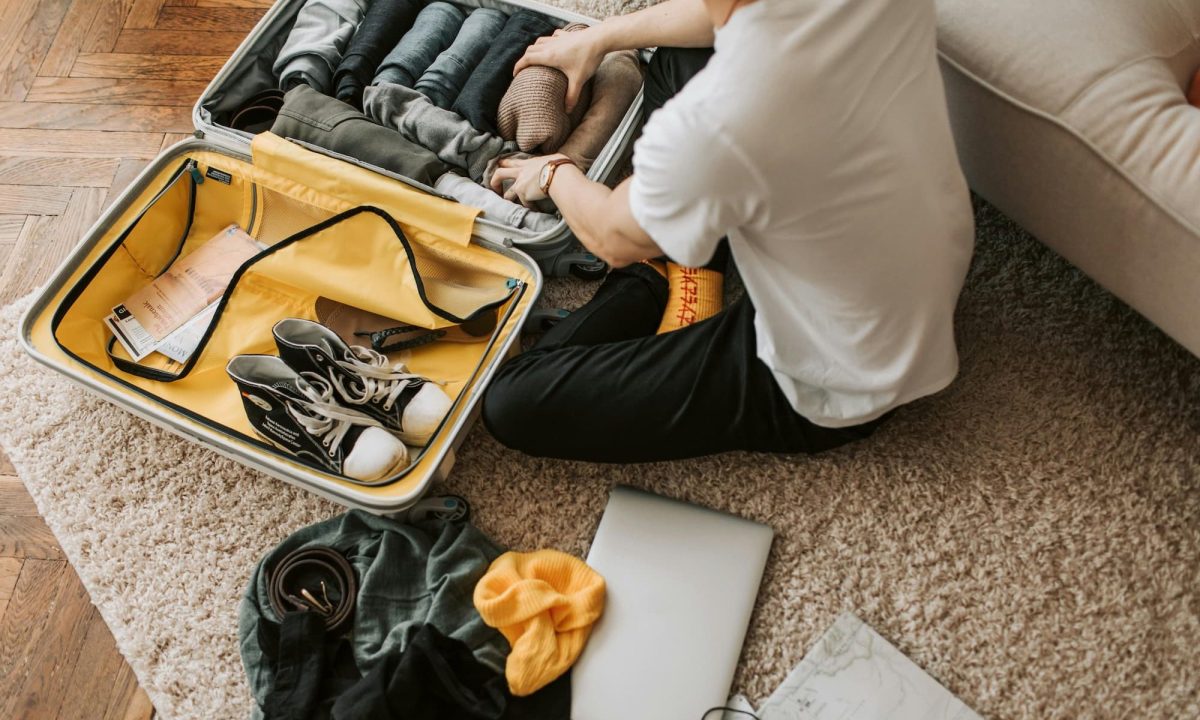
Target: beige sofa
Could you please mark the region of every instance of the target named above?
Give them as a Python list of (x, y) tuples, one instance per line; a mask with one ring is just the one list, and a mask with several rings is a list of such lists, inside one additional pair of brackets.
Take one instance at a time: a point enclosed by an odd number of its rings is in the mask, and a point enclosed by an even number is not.
[(954, 130), (963, 168), (973, 189), (1196, 354), (1200, 356), (1200, 110), (1187, 104), (1184, 93), (1200, 62), (1200, 0), (938, 0), (940, 54)]

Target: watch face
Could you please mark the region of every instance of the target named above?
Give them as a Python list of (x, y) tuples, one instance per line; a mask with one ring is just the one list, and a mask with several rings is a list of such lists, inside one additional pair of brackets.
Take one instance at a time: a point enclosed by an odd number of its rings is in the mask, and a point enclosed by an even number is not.
[(547, 189), (546, 186), (550, 178), (551, 165), (548, 163), (542, 167), (539, 178), (539, 184), (544, 193)]

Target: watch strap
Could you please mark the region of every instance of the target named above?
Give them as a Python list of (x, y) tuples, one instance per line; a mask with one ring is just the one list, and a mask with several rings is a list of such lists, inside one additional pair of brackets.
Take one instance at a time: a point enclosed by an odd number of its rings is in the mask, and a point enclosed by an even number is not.
[(568, 158), (557, 158), (546, 163), (545, 168), (549, 169), (545, 181), (540, 188), (543, 194), (548, 195), (549, 190), (559, 166), (566, 164), (576, 165), (572, 159)]

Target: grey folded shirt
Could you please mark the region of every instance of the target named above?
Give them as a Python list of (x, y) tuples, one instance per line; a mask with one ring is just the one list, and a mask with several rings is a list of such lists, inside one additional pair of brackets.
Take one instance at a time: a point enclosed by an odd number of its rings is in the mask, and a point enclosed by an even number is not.
[(489, 162), (500, 155), (518, 150), (516, 144), (489, 133), (476, 130), (470, 123), (454, 112), (434, 106), (429, 99), (416, 90), (391, 83), (384, 83), (365, 88), (363, 99), (363, 109), (367, 116), (385, 126), (398, 130), (403, 137), (431, 151), (441, 160), (465, 170), (474, 182), (481, 181)]

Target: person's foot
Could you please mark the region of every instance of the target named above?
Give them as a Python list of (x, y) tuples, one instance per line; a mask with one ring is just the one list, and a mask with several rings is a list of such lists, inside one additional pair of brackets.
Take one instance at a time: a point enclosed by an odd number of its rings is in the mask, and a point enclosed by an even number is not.
[(247, 416), (254, 430), (266, 440), (313, 466), (362, 482), (374, 482), (385, 478), (408, 466), (408, 451), (404, 443), (381, 426), (378, 421), (362, 413), (338, 404), (328, 383), (315, 375), (301, 376), (277, 357), (265, 355), (238, 355), (227, 363), (227, 373), (238, 386)]
[(667, 305), (657, 334), (662, 334), (683, 328), (705, 320), (719, 313), (723, 307), (724, 273), (708, 268), (692, 268), (684, 267), (673, 262), (667, 262), (665, 271), (669, 288)]
[(386, 356), (369, 348), (348, 345), (331, 330), (318, 323), (298, 318), (280, 320), (272, 329), (281, 359), (299, 374), (311, 373), (325, 380), (332, 388), (338, 402), (361, 411), (397, 433), (406, 443), (416, 446), (426, 445), (449, 411), (453, 401), (437, 384), (407, 371), (403, 364), (390, 364)]

